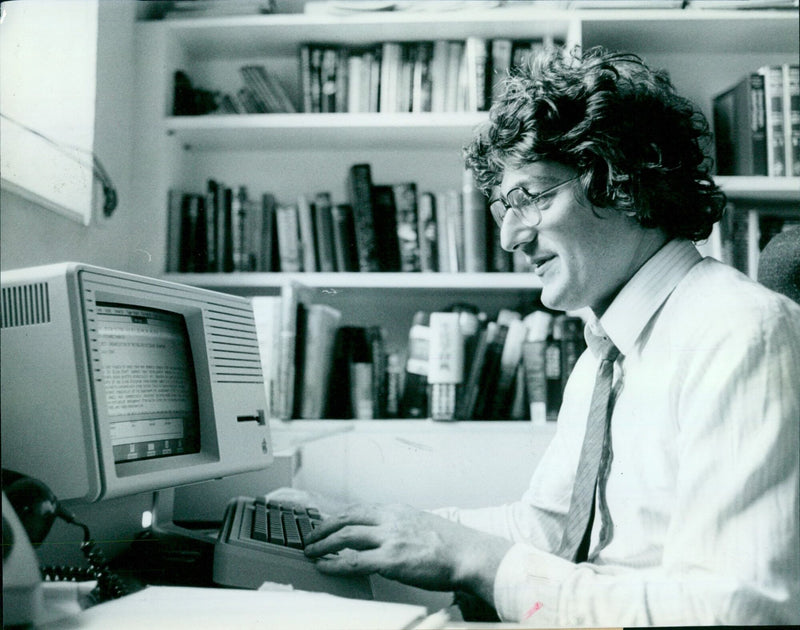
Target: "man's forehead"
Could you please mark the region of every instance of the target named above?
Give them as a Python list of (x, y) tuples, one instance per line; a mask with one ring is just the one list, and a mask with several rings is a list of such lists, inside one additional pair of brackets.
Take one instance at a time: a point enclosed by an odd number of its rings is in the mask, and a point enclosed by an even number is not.
[(500, 192), (509, 190), (517, 186), (546, 188), (562, 181), (571, 174), (569, 169), (563, 165), (551, 162), (539, 161), (514, 169), (508, 169), (504, 172), (498, 188)]

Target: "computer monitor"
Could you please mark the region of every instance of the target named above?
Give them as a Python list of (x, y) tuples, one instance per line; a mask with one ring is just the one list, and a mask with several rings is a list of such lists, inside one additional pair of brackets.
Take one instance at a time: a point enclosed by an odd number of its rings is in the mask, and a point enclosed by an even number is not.
[(272, 460), (265, 388), (251, 303), (245, 298), (79, 263), (62, 263), (0, 273), (2, 295), (0, 339), (2, 466), (43, 480), (60, 500), (84, 503), (163, 489), (267, 467)]

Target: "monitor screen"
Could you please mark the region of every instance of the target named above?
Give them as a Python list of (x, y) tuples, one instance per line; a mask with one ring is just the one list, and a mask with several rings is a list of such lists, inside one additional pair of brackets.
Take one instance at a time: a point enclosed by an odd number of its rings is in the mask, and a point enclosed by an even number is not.
[(107, 416), (115, 464), (151, 458), (172, 456), (198, 452), (200, 448), (198, 401), (191, 350), (185, 322), (181, 315), (156, 309), (98, 302), (96, 310), (96, 333), (90, 336), (90, 345), (97, 349), (100, 361), (92, 378), (101, 409)]

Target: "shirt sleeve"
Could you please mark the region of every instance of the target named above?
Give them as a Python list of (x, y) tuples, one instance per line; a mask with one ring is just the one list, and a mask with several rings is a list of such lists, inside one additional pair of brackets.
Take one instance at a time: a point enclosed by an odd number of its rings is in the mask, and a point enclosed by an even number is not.
[(648, 568), (569, 563), (529, 544), (517, 544), (506, 554), (497, 571), (494, 588), (495, 606), (502, 620), (522, 622), (528, 627), (596, 626), (796, 624), (800, 619), (800, 537), (798, 521), (800, 482), (798, 447), (800, 441), (800, 325), (794, 305), (787, 318), (788, 303), (779, 318), (774, 311), (755, 326), (744, 326), (741, 331), (713, 330), (714, 322), (697, 323), (691, 344), (675, 348), (680, 380), (673, 397), (678, 431), (676, 500), (663, 545), (662, 564)]

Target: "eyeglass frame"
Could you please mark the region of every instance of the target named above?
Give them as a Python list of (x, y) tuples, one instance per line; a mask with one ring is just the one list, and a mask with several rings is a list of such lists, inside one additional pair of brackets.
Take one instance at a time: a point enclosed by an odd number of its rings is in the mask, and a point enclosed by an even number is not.
[[(529, 227), (536, 227), (541, 221), (543, 210), (539, 205), (540, 201), (552, 195), (566, 185), (580, 178), (580, 175), (576, 175), (536, 194), (531, 194), (524, 186), (517, 186), (509, 190), (505, 197), (499, 196), (489, 200), (488, 205), (491, 215), (498, 227), (501, 227), (509, 210), (513, 211), (516, 217), (524, 224)], [(528, 198), (526, 202), (528, 207), (533, 206), (537, 212), (537, 220), (533, 222), (526, 218), (526, 213), (507, 201), (507, 196), (518, 190)], [(503, 209), (502, 216), (499, 217), (491, 208), (499, 203)]]

